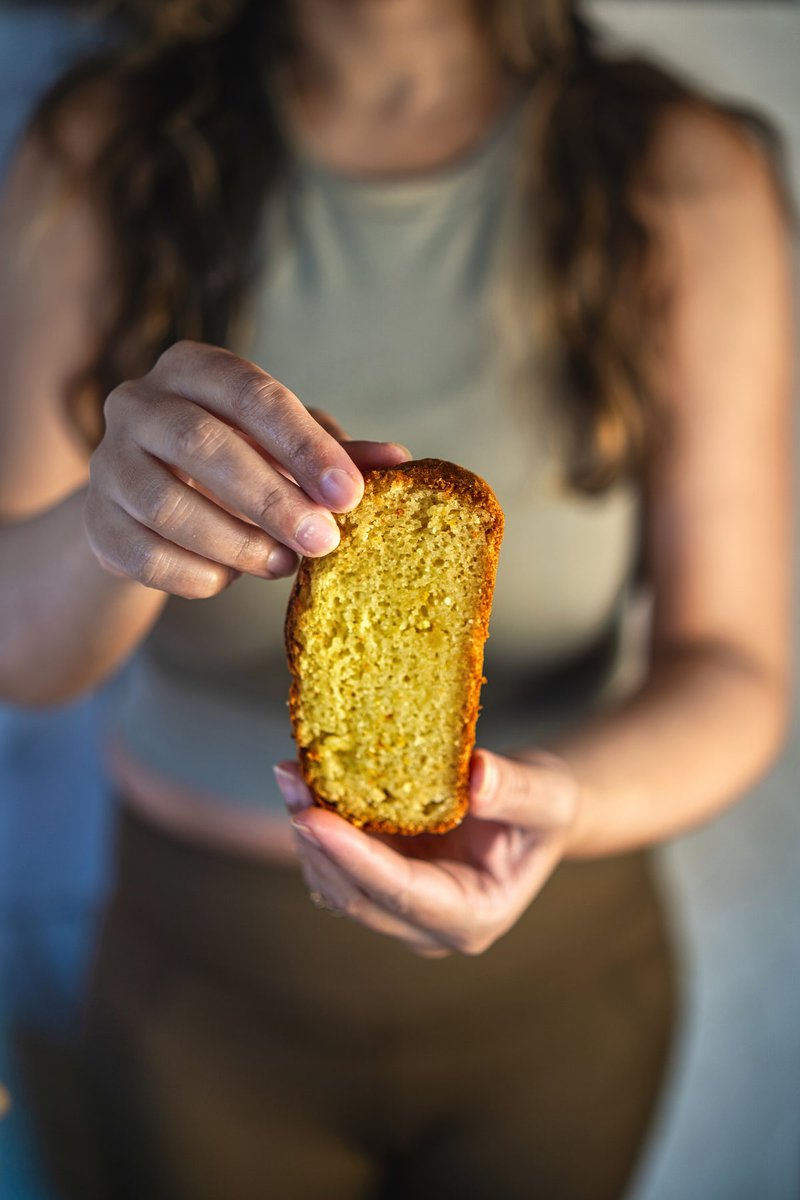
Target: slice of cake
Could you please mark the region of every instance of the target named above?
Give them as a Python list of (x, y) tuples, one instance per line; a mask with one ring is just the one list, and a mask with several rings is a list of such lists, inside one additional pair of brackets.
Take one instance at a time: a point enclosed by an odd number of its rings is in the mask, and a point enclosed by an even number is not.
[(490, 486), (469, 471), (448, 462), (426, 459), (367, 473), (363, 500), (353, 512), (336, 517), (342, 535), (339, 547), (323, 559), (303, 559), (288, 607), (286, 645), (292, 681), (289, 705), (303, 775), (317, 802), (367, 830), (394, 833), (444, 832), (459, 823), (467, 809), (470, 761), (479, 706), (483, 659), (504, 517)]

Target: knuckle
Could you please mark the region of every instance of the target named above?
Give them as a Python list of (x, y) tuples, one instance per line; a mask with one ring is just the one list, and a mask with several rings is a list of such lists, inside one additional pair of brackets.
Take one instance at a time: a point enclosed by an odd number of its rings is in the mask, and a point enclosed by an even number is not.
[(123, 557), (123, 563), (128, 574), (146, 587), (168, 590), (169, 574), (169, 554), (165, 547), (155, 547), (143, 540), (133, 540), (127, 547)]
[(471, 933), (462, 937), (459, 941), (458, 949), (463, 956), (468, 957), (476, 957), (485, 953), (491, 946), (495, 940), (494, 936), (488, 934), (484, 933)]
[(469, 957), (481, 955), (493, 945), (504, 926), (501, 900), (498, 896), (484, 895), (474, 909), (469, 925), (462, 927), (452, 939), (453, 948), (463, 955)]
[(279, 526), (283, 503), (283, 498), (280, 486), (276, 485), (268, 488), (267, 492), (261, 496), (256, 512), (256, 517), (258, 524), (272, 531), (280, 532)]
[(121, 562), (116, 540), (108, 537), (104, 528), (102, 522), (95, 522), (93, 514), (87, 502), (84, 518), (86, 534), (90, 549), (98, 562), (103, 569), (115, 575), (127, 575)]
[(191, 600), (198, 599), (207, 599), (217, 595), (225, 589), (230, 582), (230, 574), (223, 569), (218, 571), (210, 570), (201, 576), (194, 576), (180, 579), (171, 590), (182, 598)]
[(250, 422), (255, 418), (262, 420), (271, 417), (282, 407), (285, 397), (285, 390), (280, 383), (268, 376), (256, 372), (250, 368), (243, 367), (238, 369), (234, 378), (231, 394), (231, 409), (239, 421)]
[(139, 493), (137, 506), (141, 520), (152, 528), (163, 529), (174, 522), (184, 504), (184, 499), (179, 489), (167, 480), (157, 479), (144, 486)]
[(177, 462), (189, 466), (208, 461), (213, 455), (224, 435), (224, 430), (212, 417), (199, 410), (188, 417), (182, 416), (175, 424), (172, 435), (173, 448)]
[(197, 350), (199, 344), (189, 339), (179, 339), (163, 351), (157, 360), (153, 370), (156, 371), (160, 368), (169, 368), (182, 361), (189, 355)]
[(380, 901), (391, 911), (399, 917), (404, 918), (408, 916), (411, 908), (410, 898), (406, 888), (401, 888), (383, 894)]
[(104, 419), (107, 427), (118, 420), (128, 410), (138, 397), (135, 381), (127, 380), (120, 383), (108, 393), (103, 406)]
[(293, 461), (304, 468), (309, 472), (313, 471), (322, 458), (320, 439), (320, 430), (306, 429), (305, 428), (296, 432), (292, 440), (291, 452)]
[(118, 562), (115, 556), (102, 547), (95, 539), (90, 542), (92, 551), (98, 563), (103, 570), (116, 577), (127, 578), (129, 573), (123, 569)]
[(262, 536), (256, 531), (247, 530), (239, 536), (238, 543), (234, 546), (231, 556), (231, 565), (238, 568), (245, 568), (249, 566), (256, 560), (263, 563), (266, 559), (269, 551)]
[(146, 587), (168, 592), (186, 599), (199, 599), (208, 598), (223, 590), (229, 581), (229, 573), (222, 567), (217, 568), (209, 562), (207, 571), (181, 571), (174, 561), (170, 546), (154, 546), (143, 540), (131, 541), (123, 557), (124, 572)]
[(87, 491), (83, 511), (83, 526), (91, 548), (97, 557), (101, 554), (108, 557), (105, 543), (108, 541), (110, 545), (114, 547), (114, 539), (108, 536), (107, 529), (106, 510), (102, 498), (98, 496), (96, 487), (90, 485)]
[(89, 484), (86, 499), (85, 512), (94, 511), (101, 477), (105, 466), (106, 444), (103, 440), (93, 452), (89, 460)]

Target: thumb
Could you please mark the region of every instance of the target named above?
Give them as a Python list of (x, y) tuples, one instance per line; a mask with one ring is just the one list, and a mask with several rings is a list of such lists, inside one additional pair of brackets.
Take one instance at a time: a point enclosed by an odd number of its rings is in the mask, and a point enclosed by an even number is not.
[(575, 819), (578, 803), (578, 784), (568, 765), (557, 756), (544, 752), (537, 752), (524, 760), (508, 757), (480, 749), (473, 754), (470, 778), (470, 811), (475, 818), (541, 831), (557, 831), (567, 828)]

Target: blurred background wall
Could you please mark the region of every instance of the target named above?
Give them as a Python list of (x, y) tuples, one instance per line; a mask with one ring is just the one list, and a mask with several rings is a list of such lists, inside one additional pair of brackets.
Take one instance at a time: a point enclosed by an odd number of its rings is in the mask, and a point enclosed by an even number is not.
[[(684, 1027), (667, 1095), (631, 1200), (797, 1200), (800, 1192), (800, 727), (796, 718), (788, 751), (768, 781), (712, 826), (673, 844), (661, 852), (661, 868), (686, 969)], [(14, 1067), (2, 1026), (11, 1019), (37, 1025), (68, 1043), (107, 876), (107, 845), (113, 815), (99, 766), (96, 736), (103, 698), (74, 705), (60, 713), (30, 715), (0, 708), (0, 1079), (16, 1090)], [(642, 47), (697, 77), (705, 86), (761, 106), (780, 125), (787, 140), (796, 196), (800, 196), (800, 6), (791, 0), (719, 3), (714, 0), (594, 0), (589, 7), (617, 41)], [(94, 34), (61, 7), (51, 10), (44, 4), (0, 2), (0, 173), (24, 117), (39, 91)], [(19, 1102), (0, 1126), (0, 1196), (9, 1200), (51, 1200)]]

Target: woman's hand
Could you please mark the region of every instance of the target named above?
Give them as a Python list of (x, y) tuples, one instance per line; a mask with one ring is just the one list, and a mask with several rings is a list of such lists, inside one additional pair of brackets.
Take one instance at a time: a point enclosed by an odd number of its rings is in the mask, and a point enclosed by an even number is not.
[(472, 757), (470, 810), (460, 826), (446, 835), (399, 837), (366, 834), (332, 813), (311, 806), (311, 798), (295, 763), (282, 763), (276, 769), (276, 779), (292, 815), (302, 870), (316, 903), (399, 940), (419, 955), (439, 958), (455, 951), (469, 955), (482, 953), (511, 928), (536, 895), (562, 857), (578, 808), (578, 786), (566, 764), (551, 754), (530, 754), (523, 762), (480, 750)]
[(293, 573), (300, 555), (325, 555), (338, 544), (339, 532), (331, 513), (352, 510), (364, 493), (360, 468), (395, 464), (409, 457), (405, 449), (393, 444), (350, 441), (332, 419), (306, 409), (297, 397), (261, 369), (220, 348), (182, 341), (165, 352), (147, 376), (118, 386), (105, 401), (106, 434), (93, 456), (84, 523), (92, 550), (105, 569), (153, 588), (191, 598), (217, 594), (242, 572), (270, 580)]

